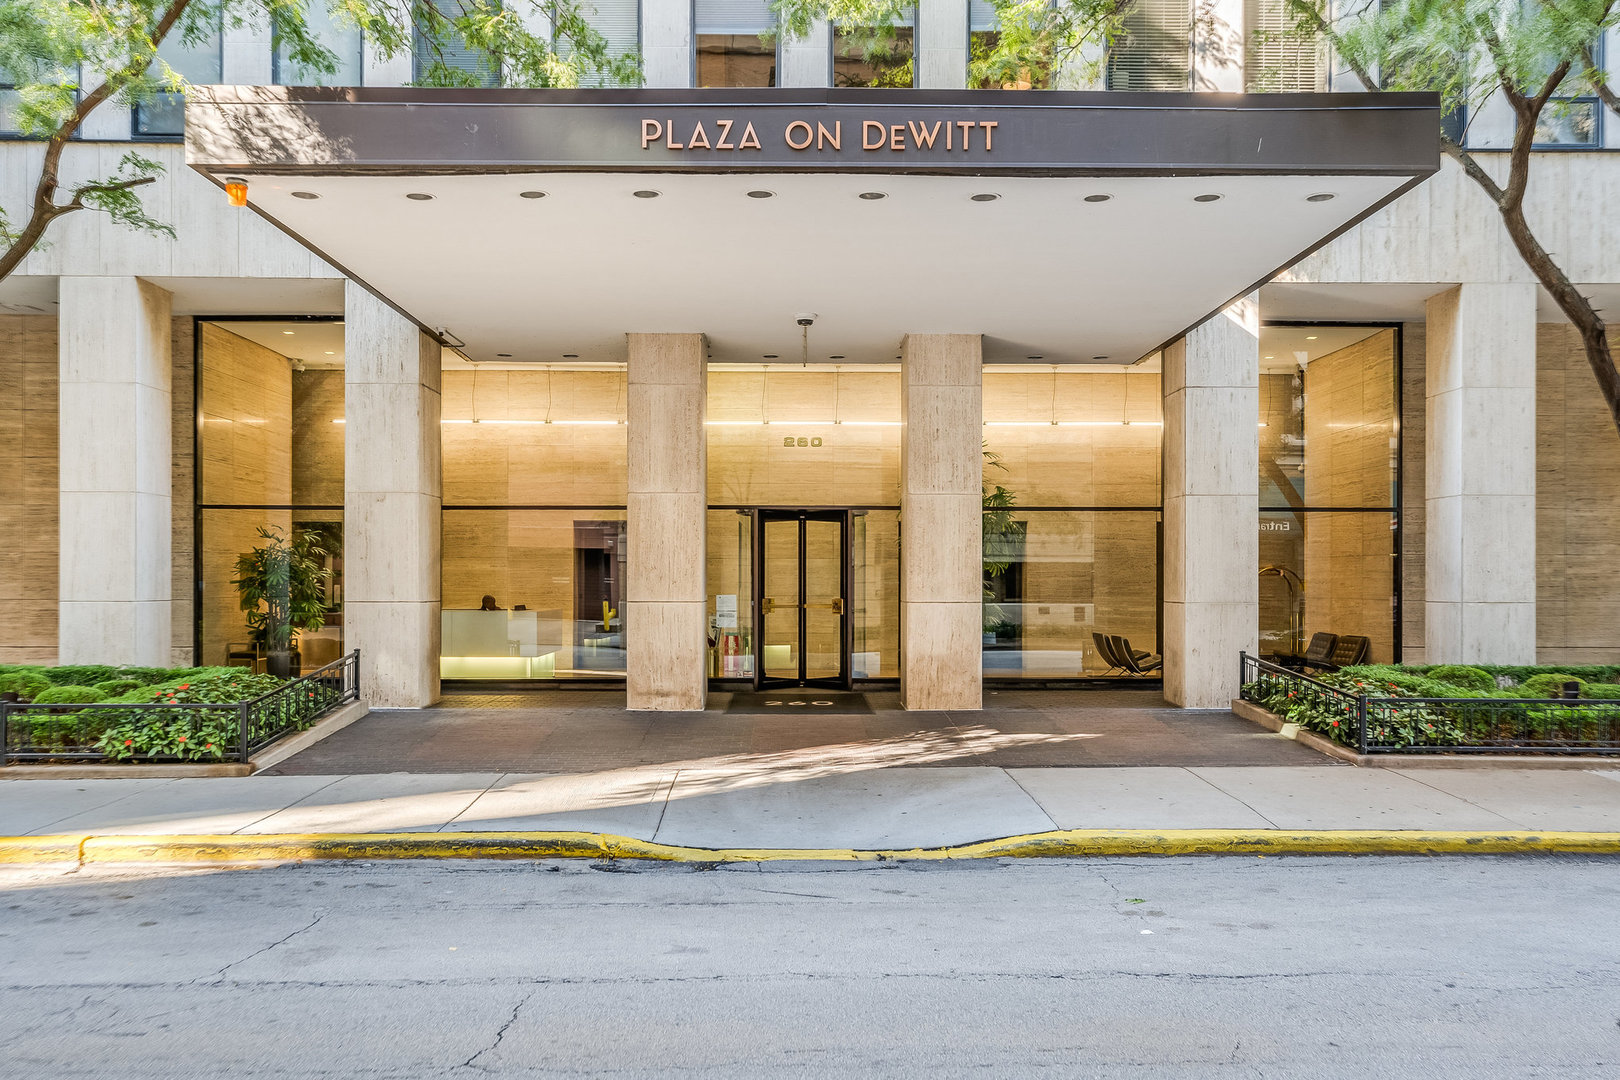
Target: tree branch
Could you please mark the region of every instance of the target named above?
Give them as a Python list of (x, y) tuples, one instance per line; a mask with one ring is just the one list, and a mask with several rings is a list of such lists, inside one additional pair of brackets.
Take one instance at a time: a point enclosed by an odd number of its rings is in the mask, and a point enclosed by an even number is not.
[(30, 217), (9, 248), (0, 257), (0, 281), (9, 277), (38, 244), (51, 222), (80, 206), (59, 206), (54, 199), (60, 184), (59, 173), (62, 156), (69, 142), (94, 110), (115, 95), (144, 72), (151, 62), (159, 46), (176, 25), (192, 0), (173, 0), (155, 25), (149, 41), (150, 49), (137, 50), (124, 66), (109, 74), (95, 90), (81, 97), (73, 110), (47, 140), (40, 176), (35, 188)]
[(90, 183), (75, 189), (69, 202), (55, 207), (57, 217), (72, 211), (87, 208), (83, 200), (85, 196), (100, 193), (109, 193), (125, 191), (156, 182), (157, 176), (147, 176), (122, 181)]
[(1603, 104), (1618, 116), (1620, 116), (1620, 97), (1610, 85), (1606, 77), (1599, 75), (1594, 53), (1589, 45), (1583, 52), (1582, 57), (1589, 73), (1588, 81)]

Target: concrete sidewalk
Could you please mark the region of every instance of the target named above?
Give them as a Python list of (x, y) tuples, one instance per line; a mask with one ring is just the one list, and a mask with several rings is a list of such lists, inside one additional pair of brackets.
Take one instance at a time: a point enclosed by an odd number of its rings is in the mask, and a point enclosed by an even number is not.
[(758, 761), (748, 767), (681, 769), (638, 767), (587, 773), (383, 774), (192, 779), (0, 780), (0, 836), (249, 836), (382, 833), (585, 832), (702, 849), (852, 849), (861, 851), (946, 847), (1057, 830), (1135, 830), (1585, 832), (1620, 834), (1620, 770), (1382, 769), (1267, 767), (1032, 769), (984, 767), (885, 768), (825, 759)]

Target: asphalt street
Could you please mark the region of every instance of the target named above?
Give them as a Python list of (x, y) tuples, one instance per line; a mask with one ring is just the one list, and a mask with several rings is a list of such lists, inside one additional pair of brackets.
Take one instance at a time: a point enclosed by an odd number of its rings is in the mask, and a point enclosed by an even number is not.
[(793, 863), (723, 868), (572, 863), (333, 864), (215, 871), (0, 870), (0, 1077), (263, 1077), (653, 1076), (1604, 1077), (1620, 1076), (1620, 861), (1585, 858), (1224, 858), (816, 867)]

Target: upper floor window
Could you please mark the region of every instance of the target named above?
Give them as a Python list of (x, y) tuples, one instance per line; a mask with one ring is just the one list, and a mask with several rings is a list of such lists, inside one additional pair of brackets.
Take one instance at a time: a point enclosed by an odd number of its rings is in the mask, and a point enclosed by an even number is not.
[(1107, 87), (1111, 90), (1163, 91), (1185, 91), (1191, 88), (1193, 7), (1190, 0), (1136, 0), (1123, 18), (1123, 35), (1112, 43), (1108, 51), (1106, 70)]
[(915, 86), (914, 38), (915, 13), (915, 7), (891, 26), (833, 28), (832, 85), (836, 87), (908, 88)]
[(416, 84), (496, 87), (501, 83), (499, 58), (484, 50), (471, 47), (449, 21), (481, 10), (499, 10), (499, 0), (421, 0), (419, 5), (439, 14), (437, 18), (424, 12), (418, 20), (413, 42), (413, 80)]
[(776, 18), (767, 0), (694, 0), (695, 82), (696, 87), (774, 87), (777, 82)]
[(1051, 73), (1050, 66), (1036, 62), (1018, 65), (1015, 70), (1001, 71), (999, 64), (991, 65), (993, 55), (1000, 42), (1001, 33), (998, 15), (990, 0), (969, 0), (970, 88), (1022, 90), (1051, 88)]
[(1322, 42), (1318, 35), (1299, 29), (1287, 0), (1244, 0), (1245, 33), (1244, 80), (1245, 90), (1252, 93), (1279, 92), (1315, 92), (1325, 89), (1324, 76), (1327, 69)]
[[(154, 76), (162, 77), (164, 64), (193, 85), (217, 84), (222, 81), (222, 35), (217, 21), (210, 32), (195, 40), (187, 41), (177, 28), (160, 46), (157, 54), (161, 63), (155, 62), (152, 68)], [(135, 106), (133, 130), (135, 138), (177, 136), (183, 133), (184, 107), (184, 93), (165, 91)]]
[(20, 125), (17, 113), (20, 105), (20, 94), (12, 74), (0, 67), (0, 135), (15, 135), (20, 133)]
[[(1601, 127), (1602, 105), (1582, 76), (1583, 61), (1577, 59), (1570, 74), (1559, 88), (1561, 92), (1550, 99), (1538, 118), (1533, 145), (1547, 148), (1595, 148), (1601, 146)], [(1597, 69), (1602, 70), (1604, 64), (1603, 40), (1600, 36), (1592, 49)]]
[[(608, 58), (617, 59), (639, 51), (640, 44), (640, 0), (584, 0), (583, 11), (590, 26), (606, 40)], [(600, 87), (618, 85), (608, 72), (590, 72), (581, 77), (579, 85), (585, 87)], [(567, 41), (557, 41), (554, 47), (565, 57), (569, 51)]]
[(363, 86), (363, 35), (358, 27), (335, 20), (325, 5), (316, 3), (305, 7), (304, 16), (309, 35), (331, 52), (336, 57), (336, 69), (331, 73), (325, 73), (299, 62), (292, 54), (291, 44), (278, 32), (274, 34), (273, 81), (276, 85), (299, 86), (321, 85), (332, 86)]

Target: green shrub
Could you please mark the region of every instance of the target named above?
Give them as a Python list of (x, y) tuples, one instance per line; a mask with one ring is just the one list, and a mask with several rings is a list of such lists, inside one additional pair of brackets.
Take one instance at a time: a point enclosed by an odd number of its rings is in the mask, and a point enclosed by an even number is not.
[(106, 700), (107, 695), (94, 687), (78, 685), (56, 685), (43, 690), (34, 697), (35, 704), (92, 704)]
[(41, 669), (41, 674), (54, 686), (89, 686), (115, 677), (116, 669), (106, 665), (65, 665)]
[(34, 671), (26, 670), (0, 677), (0, 692), (16, 692), (21, 701), (33, 701), (36, 695), (50, 688), (49, 681)]
[(119, 696), (140, 688), (145, 685), (138, 680), (127, 678), (114, 678), (94, 684), (95, 688), (110, 698)]
[(1583, 698), (1608, 701), (1615, 700), (1620, 700), (1620, 684), (1591, 682), (1583, 685), (1580, 693)]
[(1458, 687), (1483, 693), (1490, 693), (1497, 689), (1496, 681), (1492, 676), (1481, 668), (1463, 665), (1441, 665), (1427, 670), (1423, 673), (1428, 678)]
[(1505, 676), (1517, 684), (1537, 675), (1551, 672), (1567, 673), (1587, 682), (1620, 683), (1620, 665), (1561, 665), (1555, 668), (1544, 666), (1516, 666), (1478, 665), (1493, 677)]
[(169, 680), (184, 673), (182, 669), (172, 669), (148, 667), (122, 667), (107, 677), (134, 681), (139, 685), (150, 685)]
[(1561, 697), (1566, 683), (1573, 682), (1583, 686), (1585, 681), (1574, 675), (1564, 672), (1545, 672), (1531, 676), (1514, 688), (1518, 696), (1524, 698), (1546, 698)]

